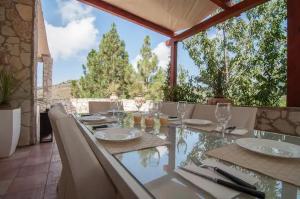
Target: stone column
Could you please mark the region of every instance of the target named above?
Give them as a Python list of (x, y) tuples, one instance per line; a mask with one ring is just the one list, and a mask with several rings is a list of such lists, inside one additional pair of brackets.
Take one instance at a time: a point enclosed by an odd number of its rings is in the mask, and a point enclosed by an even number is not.
[(43, 66), (43, 97), (47, 105), (48, 105), (51, 103), (52, 95), (52, 70), (53, 60), (50, 56), (46, 55), (44, 55), (42, 56)]
[(14, 93), (10, 102), (13, 107), (21, 107), (21, 132), (19, 141), (19, 145), (25, 145), (34, 144), (36, 140), (35, 131), (36, 122), (35, 117), (36, 117), (35, 108), (35, 90), (36, 60), (34, 59), (35, 45), (35, 36), (34, 15), (35, 17), (36, 0), (5, 0), (0, 2), (0, 50), (4, 55), (7, 61), (7, 65), (14, 74), (16, 79), (17, 87), (16, 91)]

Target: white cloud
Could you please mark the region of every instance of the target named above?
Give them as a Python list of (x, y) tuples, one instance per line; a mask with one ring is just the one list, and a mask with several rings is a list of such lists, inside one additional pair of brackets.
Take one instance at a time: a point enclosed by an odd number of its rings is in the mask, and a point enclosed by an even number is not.
[[(167, 68), (170, 61), (170, 47), (167, 47), (165, 43), (166, 42), (160, 42), (152, 51), (153, 53), (157, 55), (158, 59), (158, 65), (164, 69), (166, 69)], [(138, 61), (142, 58), (140, 54), (138, 54), (131, 62), (131, 63), (136, 71), (137, 69), (137, 65)]]
[(158, 58), (159, 62), (158, 65), (162, 67), (164, 69), (166, 69), (167, 68), (170, 61), (170, 47), (166, 46), (165, 42), (162, 42), (160, 43), (154, 48), (152, 52), (156, 54)]
[(59, 9), (59, 13), (61, 16), (63, 23), (81, 19), (83, 18), (90, 17), (91, 15), (92, 9), (91, 7), (79, 2), (80, 1), (72, 0), (57, 0), (58, 7)]
[(77, 20), (71, 21), (64, 26), (56, 26), (46, 23), (47, 38), (51, 54), (54, 59), (58, 59), (61, 58), (65, 59), (74, 56), (78, 55), (81, 51), (90, 49), (95, 46), (98, 32), (94, 24), (95, 17), (88, 17)]

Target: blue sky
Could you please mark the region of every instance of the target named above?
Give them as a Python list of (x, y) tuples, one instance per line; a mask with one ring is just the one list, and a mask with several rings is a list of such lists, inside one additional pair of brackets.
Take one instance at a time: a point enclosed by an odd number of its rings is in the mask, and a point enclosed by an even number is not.
[[(88, 52), (92, 49), (97, 49), (103, 34), (109, 31), (112, 23), (116, 23), (121, 39), (125, 41), (126, 49), (129, 54), (129, 60), (134, 66), (139, 58), (139, 51), (143, 43), (143, 40), (146, 35), (150, 35), (153, 52), (157, 54), (160, 66), (165, 68), (168, 61), (169, 53), (169, 49), (164, 43), (168, 38), (162, 35), (132, 23), (81, 3), (75, 0), (42, 0), (42, 5), (45, 21), (48, 40), (51, 53), (54, 59), (53, 72), (53, 83), (56, 84), (68, 80), (75, 79), (79, 79), (82, 74), (82, 64), (85, 64)], [(184, 65), (189, 71), (191, 75), (196, 75), (198, 72), (197, 68), (193, 63), (186, 51), (183, 49), (181, 44), (179, 44), (178, 53), (178, 64)], [(42, 84), (40, 78), (38, 78), (38, 85)], [(37, 70), (41, 75), (41, 66)]]

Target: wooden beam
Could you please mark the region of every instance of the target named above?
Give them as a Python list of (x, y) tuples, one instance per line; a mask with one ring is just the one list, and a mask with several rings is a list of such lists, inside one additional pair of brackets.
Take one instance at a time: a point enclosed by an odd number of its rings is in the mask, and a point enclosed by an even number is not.
[(288, 31), (287, 36), (287, 73), (287, 107), (300, 107), (300, 57), (299, 59), (300, 51), (300, 14), (299, 10), (300, 6), (300, 0), (287, 0), (287, 27)]
[(109, 13), (127, 20), (147, 28), (164, 35), (170, 37), (174, 36), (174, 32), (171, 30), (160, 25), (154, 23), (150, 21), (131, 13), (127, 11), (110, 4), (104, 1), (100, 0), (79, 0), (79, 1), (94, 7), (102, 10)]
[(170, 62), (170, 73), (169, 78), (170, 76), (169, 83), (172, 88), (173, 87), (177, 84), (177, 42), (168, 43), (170, 44), (171, 51)]
[(229, 8), (228, 3), (227, 5), (227, 1), (221, 0), (209, 0), (218, 6), (225, 10)]
[(213, 26), (225, 21), (242, 13), (248, 10), (268, 1), (269, 0), (245, 0), (240, 3), (236, 4), (222, 12), (210, 18), (179, 34), (171, 38), (172, 41), (181, 41), (185, 39), (202, 31), (204, 31)]

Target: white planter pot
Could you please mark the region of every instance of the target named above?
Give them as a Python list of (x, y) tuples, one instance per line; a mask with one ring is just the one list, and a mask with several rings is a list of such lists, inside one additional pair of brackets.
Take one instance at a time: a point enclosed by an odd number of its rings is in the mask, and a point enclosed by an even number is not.
[(20, 135), (21, 121), (21, 110), (22, 109), (18, 108), (16, 109), (4, 110), (0, 110), (0, 158), (7, 157), (13, 154), (14, 153), (19, 140)]

